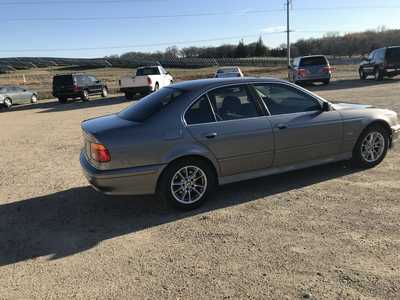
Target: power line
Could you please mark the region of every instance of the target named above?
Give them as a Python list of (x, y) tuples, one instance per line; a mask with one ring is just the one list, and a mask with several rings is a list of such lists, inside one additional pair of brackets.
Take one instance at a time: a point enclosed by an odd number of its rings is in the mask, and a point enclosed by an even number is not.
[(39, 1), (10, 1), (0, 2), (0, 5), (4, 6), (23, 5), (57, 5), (74, 4), (72, 5), (81, 4), (109, 4), (128, 3), (147, 2), (151, 1), (152, 2), (161, 2), (166, 0), (97, 0), (93, 1), (87, 0), (79, 0), (61, 1), (41, 0)]
[(151, 19), (174, 18), (199, 17), (212, 16), (221, 16), (232, 15), (237, 16), (253, 14), (258, 14), (278, 12), (284, 11), (281, 9), (269, 9), (267, 10), (251, 10), (232, 12), (227, 11), (223, 12), (214, 12), (192, 13), (183, 14), (165, 15), (158, 15), (136, 16), (115, 16), (87, 17), (48, 17), (34, 18), (30, 17), (26, 18), (2, 18), (2, 22), (7, 21), (11, 22), (26, 21), (93, 21), (116, 20), (138, 20)]

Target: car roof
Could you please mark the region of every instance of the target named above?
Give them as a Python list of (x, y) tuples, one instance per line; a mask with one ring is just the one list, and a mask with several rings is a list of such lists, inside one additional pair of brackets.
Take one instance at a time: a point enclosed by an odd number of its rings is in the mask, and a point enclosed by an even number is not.
[(326, 59), (326, 56), (324, 55), (310, 55), (306, 56), (300, 56), (296, 58), (308, 58), (321, 57), (325, 57)]
[(162, 66), (159, 65), (152, 65), (148, 66), (142, 66), (137, 68), (137, 69), (152, 68), (157, 68)]
[(283, 80), (270, 77), (243, 77), (239, 78), (214, 78), (186, 81), (174, 84), (170, 86), (177, 89), (194, 91), (196, 90), (200, 90), (212, 88), (226, 85), (235, 84), (246, 84), (256, 82), (285, 82), (287, 82)]

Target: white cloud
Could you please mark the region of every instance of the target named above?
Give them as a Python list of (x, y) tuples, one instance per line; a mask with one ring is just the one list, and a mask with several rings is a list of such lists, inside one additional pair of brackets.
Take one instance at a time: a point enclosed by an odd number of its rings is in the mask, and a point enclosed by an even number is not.
[(284, 26), (272, 26), (270, 27), (269, 27), (262, 29), (262, 32), (271, 33), (281, 32), (286, 30), (286, 27)]

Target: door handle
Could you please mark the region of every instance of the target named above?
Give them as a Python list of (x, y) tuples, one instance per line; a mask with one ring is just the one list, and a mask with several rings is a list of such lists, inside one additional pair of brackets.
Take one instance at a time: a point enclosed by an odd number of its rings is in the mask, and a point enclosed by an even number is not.
[(286, 128), (289, 127), (285, 124), (279, 124), (275, 127), (278, 128), (280, 130), (288, 129)]
[(205, 135), (207, 139), (211, 139), (215, 138), (218, 134), (215, 132), (211, 133), (209, 133)]

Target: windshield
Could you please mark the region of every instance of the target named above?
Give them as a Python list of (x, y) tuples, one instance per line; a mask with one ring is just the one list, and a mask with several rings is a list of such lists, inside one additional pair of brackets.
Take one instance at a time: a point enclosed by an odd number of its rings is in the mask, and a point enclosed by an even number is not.
[(118, 115), (120, 117), (127, 120), (137, 122), (142, 122), (144, 121), (168, 105), (185, 92), (174, 88), (164, 87), (158, 91), (142, 99), (137, 103), (129, 105), (126, 109), (122, 110)]
[(313, 57), (309, 57), (303, 58), (301, 59), (300, 66), (304, 66), (321, 65), (325, 66), (327, 65), (327, 61), (325, 57), (323, 56), (317, 56)]
[(159, 69), (158, 67), (149, 67), (147, 68), (143, 68), (137, 69), (137, 71), (136, 76), (140, 76), (153, 75), (158, 75), (160, 74)]

